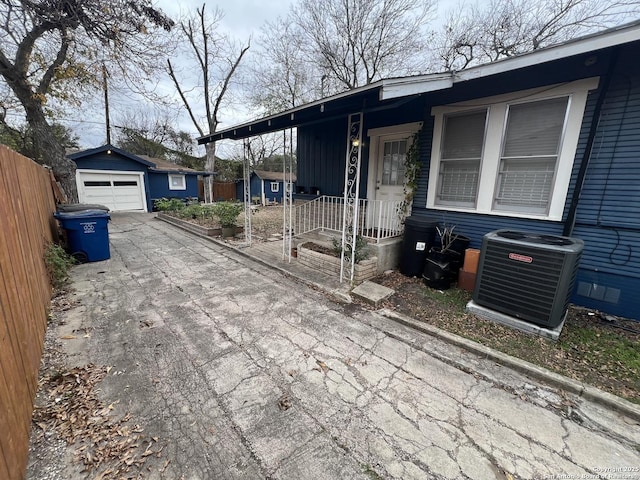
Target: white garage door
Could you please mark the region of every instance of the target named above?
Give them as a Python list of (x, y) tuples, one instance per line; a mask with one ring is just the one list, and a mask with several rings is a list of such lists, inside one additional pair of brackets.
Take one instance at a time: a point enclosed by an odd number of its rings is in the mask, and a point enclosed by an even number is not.
[(107, 206), (113, 211), (145, 210), (144, 185), (144, 181), (141, 175), (133, 173), (119, 173), (107, 171), (101, 172), (87, 172), (79, 171), (77, 177), (79, 199), (80, 203), (99, 204)]

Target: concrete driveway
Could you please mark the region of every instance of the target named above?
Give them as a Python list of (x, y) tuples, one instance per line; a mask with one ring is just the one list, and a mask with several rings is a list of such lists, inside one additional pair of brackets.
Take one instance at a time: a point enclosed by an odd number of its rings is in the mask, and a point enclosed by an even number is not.
[(73, 364), (95, 363), (112, 367), (102, 383), (102, 396), (119, 414), (128, 411), (147, 434), (165, 445), (161, 458), (144, 476), (149, 478), (220, 479), (392, 479), (595, 478), (595, 474), (611, 475), (603, 478), (640, 478), (640, 429), (638, 423), (585, 400), (539, 384), (511, 370), (355, 306), (336, 304), (322, 294), (232, 251), (144, 215), (115, 215), (110, 227), (112, 260), (77, 267), (73, 273), (78, 305), (66, 313), (69, 322), (92, 333), (88, 339), (68, 347)]

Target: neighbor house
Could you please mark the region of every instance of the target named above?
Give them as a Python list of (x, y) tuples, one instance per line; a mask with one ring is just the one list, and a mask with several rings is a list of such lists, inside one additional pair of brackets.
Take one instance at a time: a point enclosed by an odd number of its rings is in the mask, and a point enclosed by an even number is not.
[[(295, 188), (296, 174), (286, 174), (282, 172), (274, 172), (270, 171), (254, 170), (250, 175), (250, 179), (249, 183), (250, 187), (249, 197), (255, 203), (259, 203), (262, 205), (266, 205), (278, 203), (282, 203), (284, 193), (290, 180), (292, 187), (290, 188)], [(240, 180), (237, 184), (236, 189), (237, 198), (243, 199), (244, 193), (244, 181)]]
[[(417, 141), (419, 170), (410, 215), (456, 225), (456, 231), (470, 238), (472, 247), (480, 247), (484, 234), (502, 228), (578, 237), (586, 242), (572, 298), (573, 303), (640, 320), (640, 201), (640, 21), (511, 58), (455, 72), (384, 80), (200, 138), (200, 143), (244, 138), (281, 129), (297, 127), (297, 185), (316, 185), (323, 195), (312, 202), (322, 202), (325, 197), (358, 198), (363, 212), (374, 202), (398, 206), (405, 197), (405, 162), (412, 142)], [(362, 231), (375, 231), (384, 215), (367, 215)]]
[(204, 173), (180, 166), (165, 160), (132, 154), (111, 145), (104, 145), (96, 148), (75, 152), (67, 156), (76, 163), (76, 179), (79, 199), (80, 203), (99, 204), (107, 206), (113, 211), (152, 211), (155, 200), (165, 197), (185, 199), (198, 197), (198, 176)]

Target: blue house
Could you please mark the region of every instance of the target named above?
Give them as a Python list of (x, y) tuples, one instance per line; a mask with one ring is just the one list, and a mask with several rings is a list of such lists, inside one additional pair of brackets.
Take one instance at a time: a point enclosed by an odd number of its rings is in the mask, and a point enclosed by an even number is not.
[(76, 179), (80, 203), (101, 204), (107, 206), (113, 211), (152, 211), (155, 199), (172, 197), (184, 199), (198, 197), (198, 176), (204, 173), (159, 159), (132, 154), (110, 145), (105, 145), (100, 147), (73, 153), (67, 156), (77, 164)]
[[(250, 175), (250, 197), (253, 203), (259, 202), (262, 206), (275, 203), (282, 203), (285, 190), (290, 180), (295, 190), (296, 175), (292, 174), (286, 175), (282, 172), (274, 172), (270, 171), (254, 170)], [(240, 180), (237, 184), (237, 198), (242, 199), (244, 194), (244, 181)]]
[(359, 199), (364, 206), (378, 202), (380, 214), (366, 216), (363, 230), (381, 231), (385, 226), (385, 207), (404, 198), (406, 155), (417, 140), (419, 169), (410, 215), (456, 225), (456, 231), (470, 238), (472, 247), (480, 248), (484, 234), (502, 228), (576, 237), (585, 241), (572, 302), (616, 315), (640, 319), (640, 199), (640, 22), (635, 22), (530, 53), (456, 72), (387, 79), (203, 137), (201, 143), (230, 139), (240, 139), (280, 129), (297, 127), (298, 185), (317, 185), (323, 195)]

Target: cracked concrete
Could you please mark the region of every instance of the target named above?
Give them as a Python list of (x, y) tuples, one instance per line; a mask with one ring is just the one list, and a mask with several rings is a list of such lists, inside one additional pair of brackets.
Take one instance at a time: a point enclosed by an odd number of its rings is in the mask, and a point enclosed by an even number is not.
[[(88, 361), (113, 367), (102, 385), (102, 396), (120, 412), (131, 411), (146, 433), (164, 441), (163, 458), (146, 473), (149, 478), (396, 479), (426, 479), (584, 478), (610, 468), (627, 468), (626, 478), (640, 478), (640, 427), (637, 422), (576, 395), (547, 386), (492, 361), (395, 322), (376, 313), (345, 308), (316, 291), (233, 252), (143, 214), (113, 215), (110, 231), (112, 257), (109, 261), (79, 266), (72, 272), (78, 305), (65, 314), (78, 326), (91, 332), (84, 349), (67, 342), (71, 360), (83, 364)], [(165, 471), (158, 467), (169, 459)]]

